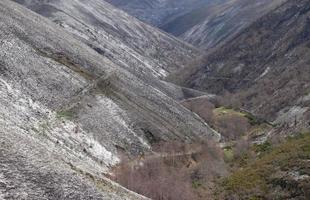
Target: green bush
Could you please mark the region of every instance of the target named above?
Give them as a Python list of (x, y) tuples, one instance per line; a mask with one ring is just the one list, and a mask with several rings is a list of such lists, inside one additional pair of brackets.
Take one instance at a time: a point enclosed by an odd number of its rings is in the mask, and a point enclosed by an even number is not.
[(192, 183), (192, 187), (195, 189), (197, 189), (203, 185), (200, 181), (196, 180), (195, 179)]
[(268, 141), (265, 142), (261, 144), (258, 144), (254, 145), (254, 149), (256, 153), (261, 153), (268, 152), (272, 150), (272, 144)]
[(262, 122), (262, 120), (258, 119), (258, 118), (251, 114), (247, 113), (246, 115), (245, 113), (245, 117), (248, 119), (249, 123), (253, 126), (256, 125), (260, 125)]
[(69, 110), (65, 110), (67, 111), (61, 111), (57, 112), (57, 118), (60, 119), (64, 119), (71, 120), (74, 116), (73, 112)]

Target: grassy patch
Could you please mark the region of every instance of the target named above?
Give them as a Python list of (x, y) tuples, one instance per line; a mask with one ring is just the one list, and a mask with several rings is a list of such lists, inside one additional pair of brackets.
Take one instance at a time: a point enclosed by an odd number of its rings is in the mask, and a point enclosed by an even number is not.
[(195, 180), (192, 182), (192, 187), (195, 189), (197, 189), (203, 186), (203, 183), (199, 182), (201, 181)]
[(233, 150), (230, 146), (230, 148), (225, 148), (224, 151), (224, 160), (227, 162), (229, 162), (233, 160), (234, 159), (234, 155)]
[(268, 152), (272, 150), (272, 144), (268, 141), (265, 142), (261, 144), (254, 145), (254, 151), (257, 153), (263, 153)]
[(253, 115), (252, 114), (238, 111), (231, 108), (223, 107), (219, 107), (214, 110), (214, 115), (220, 117), (226, 115), (233, 115), (237, 116), (246, 117), (251, 125), (253, 126), (255, 125), (259, 125), (265, 122), (264, 120), (260, 119)]
[(235, 115), (239, 116), (243, 116), (247, 115), (241, 112), (239, 112), (233, 109), (224, 107), (220, 107), (215, 109), (214, 108), (213, 114), (214, 112), (214, 115), (219, 117), (225, 115)]
[[(271, 147), (271, 143), (265, 143), (255, 147), (257, 151), (262, 152), (262, 156), (254, 161), (245, 160), (244, 166), (231, 174), (231, 175), (223, 180), (221, 184), (222, 193), (225, 193), (227, 197), (234, 194), (238, 195), (238, 199), (271, 199), (272, 192), (278, 187), (283, 188), (283, 190), (288, 191), (294, 191), (294, 195), (298, 194), (301, 195), (304, 188), (297, 183), (288, 183), (294, 180), (286, 180), (287, 176), (282, 176), (275, 178), (275, 174), (282, 172), (287, 173), (293, 171), (291, 170), (297, 171), (301, 174), (310, 174), (310, 170), (308, 164), (310, 157), (310, 132), (297, 137), (290, 138), (284, 143), (276, 147)], [(279, 199), (283, 198), (279, 191)], [(286, 192), (285, 192), (285, 195), (290, 195)]]
[(59, 119), (65, 119), (69, 120), (73, 119), (74, 115), (74, 113), (72, 111), (68, 110), (64, 111), (58, 111), (56, 117)]
[(248, 120), (249, 122), (252, 126), (256, 125), (260, 125), (260, 124), (264, 123), (264, 120), (262, 120), (258, 118), (251, 114), (248, 113), (244, 115)]
[(214, 126), (216, 130), (222, 134), (223, 138), (225, 138), (225, 141), (231, 141), (240, 139), (242, 136), (246, 135), (246, 134), (249, 130), (251, 128), (247, 118), (246, 118), (244, 113), (236, 111), (236, 110), (224, 107), (220, 107), (213, 110), (213, 116)]

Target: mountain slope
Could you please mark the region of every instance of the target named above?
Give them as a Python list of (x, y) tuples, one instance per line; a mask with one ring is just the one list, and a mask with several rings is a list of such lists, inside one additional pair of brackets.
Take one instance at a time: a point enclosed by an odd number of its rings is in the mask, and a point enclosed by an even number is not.
[(80, 1), (74, 1), (70, 2), (62, 1), (15, 0), (32, 10), (48, 18), (78, 36), (82, 40), (99, 53), (109, 58), (119, 62), (118, 64), (123, 66), (132, 71), (135, 70), (138, 74), (150, 72), (159, 77), (164, 77), (171, 72), (183, 67), (190, 60), (200, 55), (199, 51), (175, 38), (167, 35), (152, 27), (141, 22), (112, 6), (104, 1), (94, 0), (90, 2)]
[(190, 0), (174, 1), (176, 0), (154, 1), (150, 1), (132, 0), (128, 1), (118, 0), (108, 0), (117, 7), (121, 8), (130, 14), (134, 16), (158, 27), (167, 32), (179, 37), (185, 41), (192, 44), (197, 47), (206, 50), (219, 46), (224, 44), (231, 39), (238, 33), (259, 18), (282, 3), (285, 0), (275, 0), (271, 1), (267, 0), (211, 0), (196, 0), (194, 1)]
[(147, 0), (105, 0), (115, 6), (122, 9), (132, 15), (145, 22), (153, 25), (159, 27), (163, 26), (166, 23), (187, 13), (188, 13), (197, 8), (214, 2), (210, 0), (151, 0), (153, 1)]
[(49, 1), (27, 0), (25, 1), (13, 0), (48, 18), (60, 26), (73, 34), (84, 43), (114, 63), (148, 82), (149, 85), (155, 86), (168, 95), (174, 98), (182, 99), (188, 94), (181, 88), (176, 88), (166, 82), (160, 81), (155, 77), (163, 78), (170, 74), (189, 64), (192, 59), (196, 59), (202, 55), (198, 50), (189, 45), (182, 42), (177, 39), (159, 31), (158, 29), (151, 27), (137, 20), (123, 12), (115, 8), (104, 1), (95, 0), (90, 3), (83, 1), (73, 1), (69, 2), (63, 1)]
[(243, 107), (270, 120), (274, 120), (291, 123), (297, 120), (298, 123), (304, 123), (303, 126), (309, 126), (309, 87), (310, 68), (309, 57), (310, 53), (309, 44), (310, 34), (309, 30), (310, 3), (306, 0), (289, 0), (274, 10), (262, 17), (240, 33), (222, 47), (209, 54), (204, 60), (204, 64), (199, 67), (179, 74), (187, 73), (185, 81), (188, 86), (205, 90), (211, 92), (220, 94), (226, 90), (236, 94), (236, 98), (241, 102)]
[(190, 30), (197, 25), (201, 23), (210, 15), (212, 15), (211, 9), (208, 8), (214, 8), (217, 4), (218, 5), (224, 4), (224, 0), (220, 0), (216, 1), (211, 1), (203, 5), (200, 5), (194, 8), (190, 11), (180, 15), (172, 19), (168, 20), (167, 20), (162, 24), (158, 27), (163, 30), (176, 36), (180, 36)]
[[(105, 178), (101, 173), (106, 173), (109, 168), (119, 162), (121, 155), (138, 155), (151, 150), (152, 143), (161, 140), (194, 141), (218, 136), (200, 119), (156, 87), (162, 83), (152, 71), (145, 71), (144, 79), (137, 77), (138, 72), (144, 65), (131, 69), (132, 64), (119, 65), (118, 60), (121, 56), (110, 57), (114, 52), (106, 55), (88, 43), (95, 42), (109, 46), (105, 50), (115, 50), (115, 55), (127, 54), (128, 61), (133, 55), (121, 49), (114, 49), (100, 39), (105, 37), (114, 38), (107, 33), (100, 33), (96, 41), (82, 37), (86, 27), (91, 28), (85, 32), (102, 31), (106, 28), (85, 25), (91, 10), (87, 1), (52, 1), (49, 6), (47, 1), (18, 1), (42, 13), (53, 20), (57, 19), (55, 23), (9, 0), (0, 1), (0, 73), (0, 124), (1, 130), (0, 164), (3, 169), (0, 174), (1, 182), (6, 186), (0, 188), (0, 196), (6, 198), (22, 198), (39, 199), (43, 197), (51, 199), (139, 199), (143, 198), (124, 189)], [(132, 19), (126, 15), (119, 15), (121, 12), (111, 7), (106, 7), (107, 11), (99, 19), (108, 21), (113, 19), (128, 27)], [(170, 45), (179, 44), (187, 50), (188, 46), (151, 29), (155, 35), (171, 41)], [(126, 45), (126, 39), (132, 38), (125, 33), (119, 46)], [(108, 6), (93, 0), (95, 6)], [(150, 68), (155, 69), (155, 64)], [(150, 48), (154, 47), (152, 42)]]
[[(74, 34), (80, 40), (88, 45), (88, 40), (81, 39), (79, 36), (82, 31), (77, 34), (76, 32), (82, 29), (88, 23), (88, 19), (87, 14), (85, 18), (85, 12), (92, 8), (97, 7), (106, 7), (106, 10), (103, 10), (102, 15), (100, 18), (103, 22), (111, 22), (106, 18), (113, 18), (110, 15), (122, 13), (124, 16), (120, 15), (119, 18), (128, 17), (126, 14), (117, 10), (109, 9), (109, 5), (106, 3), (99, 3), (102, 1), (93, 1), (91, 5), (83, 1), (72, 1), (69, 3), (65, 1), (52, 2), (32, 1), (26, 1), (25, 5), (35, 10), (38, 8), (52, 6), (59, 10), (63, 9), (65, 11), (56, 12), (52, 14), (49, 18), (62, 24), (71, 24), (67, 26), (64, 25), (64, 29), (68, 30)], [(118, 65), (126, 71), (129, 71), (131, 75), (138, 76), (141, 80), (141, 84), (146, 84), (145, 87), (151, 88), (147, 90), (148, 95), (146, 96), (142, 90), (141, 93), (141, 97), (148, 98), (152, 95), (152, 87), (160, 86), (164, 84), (156, 78), (153, 77), (152, 74), (145, 73), (145, 74), (141, 73), (143, 66), (139, 66), (139, 68), (134, 68), (134, 65), (128, 65), (125, 67), (121, 64), (119, 65), (119, 58), (112, 58), (108, 55), (99, 53), (107, 59)], [(117, 81), (118, 71), (115, 67), (110, 67), (108, 69), (112, 75), (108, 76), (109, 77), (103, 80), (113, 81)], [(129, 28), (129, 23), (132, 23), (130, 16), (129, 19), (124, 20), (120, 20), (120, 24), (125, 23), (122, 25)], [(132, 35), (123, 35), (122, 42), (126, 44), (127, 40), (131, 39)], [(91, 22), (89, 26), (96, 30), (104, 30), (104, 28), (99, 25), (95, 26), (91, 26), (92, 24)], [(161, 93), (158, 89), (154, 88), (155, 93), (159, 93), (162, 98), (168, 98), (167, 96)], [(151, 46), (159, 44), (150, 42), (147, 38), (141, 36), (141, 40), (145, 39), (148, 40), (148, 44)], [(115, 51), (115, 55), (120, 52), (126, 55), (131, 53), (130, 51), (128, 53), (121, 50)], [(70, 12), (71, 12), (70, 16), (62, 17), (62, 13)], [(160, 62), (164, 62), (166, 57), (162, 57), (156, 61)], [(82, 8), (84, 8), (87, 10), (83, 12), (76, 12)], [(151, 29), (154, 35), (157, 34), (162, 34), (155, 31), (154, 33), (155, 29)], [(124, 86), (123, 85), (124, 93), (128, 92), (125, 89), (130, 86)], [(118, 18), (114, 17), (115, 22), (118, 22)], [(80, 9), (75, 10), (71, 9), (73, 7)], [(139, 97), (139, 94), (136, 92), (135, 96)], [(177, 45), (174, 52), (177, 53)], [(129, 90), (133, 90), (135, 86), (131, 86), (132, 88)], [(80, 23), (74, 24), (77, 20)], [(106, 48), (107, 52), (111, 49)], [(140, 102), (136, 99), (135, 103)], [(157, 110), (161, 110), (161, 108), (157, 108)], [(100, 44), (105, 45), (105, 42)], [(102, 35), (103, 38), (106, 35)], [(110, 37), (111, 35), (107, 33)], [(139, 28), (136, 29), (139, 31)], [(141, 24), (143, 23), (137, 22)], [(169, 90), (170, 88), (166, 89)]]
[[(284, 0), (275, 0), (271, 1), (267, 0), (235, 0), (231, 1), (219, 2), (214, 5), (211, 5), (201, 9), (195, 10), (189, 15), (183, 17), (188, 18), (193, 18), (190, 16), (197, 15), (204, 17), (199, 23), (199, 21), (190, 29), (179, 32), (179, 36), (184, 40), (190, 43), (199, 48), (207, 50), (224, 44), (231, 39), (242, 30), (248, 26), (253, 22), (279, 5)], [(168, 25), (174, 27), (175, 24), (179, 24), (177, 20)], [(185, 19), (182, 18), (178, 21)]]

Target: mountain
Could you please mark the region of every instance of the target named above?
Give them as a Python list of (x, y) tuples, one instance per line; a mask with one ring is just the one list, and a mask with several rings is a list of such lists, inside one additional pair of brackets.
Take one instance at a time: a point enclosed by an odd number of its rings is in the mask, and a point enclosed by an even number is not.
[(222, 1), (220, 0), (162, 0), (109, 0), (105, 0), (110, 3), (132, 15), (145, 22), (158, 27), (162, 27), (163, 26), (170, 21), (174, 20), (181, 16), (185, 15), (196, 9), (207, 5), (212, 4), (216, 1)]
[[(99, 53), (114, 60), (122, 60), (119, 65), (130, 65), (127, 70), (135, 70), (145, 74), (148, 71), (160, 77), (164, 77), (172, 71), (184, 66), (186, 62), (200, 55), (199, 51), (175, 38), (161, 32), (156, 29), (137, 20), (107, 3), (103, 1), (94, 1), (90, 3), (78, 4), (73, 2), (77, 8), (72, 8), (69, 3), (49, 1), (23, 0), (14, 0), (21, 3), (25, 6), (42, 15), (49, 18), (56, 23), (69, 31), (73, 32), (81, 39)], [(79, 15), (75, 20), (70, 14)], [(63, 8), (58, 7), (63, 6)]]
[(172, 34), (197, 47), (204, 50), (208, 50), (217, 46), (222, 45), (231, 39), (242, 30), (261, 17), (282, 3), (285, 0), (276, 0), (272, 1), (266, 0), (197, 0), (184, 0), (180, 1), (172, 0), (158, 1), (138, 0), (108, 0), (114, 5), (124, 10), (130, 14), (150, 24), (154, 25), (167, 32)]
[(239, 33), (221, 47), (217, 48), (209, 53), (197, 67), (181, 71), (174, 77), (183, 76), (183, 82), (186, 86), (218, 94), (222, 94), (226, 91), (235, 94), (234, 96), (241, 104), (240, 106), (264, 118), (277, 123), (300, 124), (305, 127), (309, 127), (309, 92), (310, 62), (309, 58), (310, 52), (310, 27), (310, 2), (306, 0), (288, 0), (273, 10), (266, 14)]
[(203, 19), (203, 20), (195, 22), (197, 23), (189, 29), (184, 29), (178, 33), (179, 37), (199, 48), (207, 50), (224, 44), (231, 39), (243, 29), (245, 28), (262, 16), (279, 5), (284, 0), (275, 0), (271, 1), (267, 0), (235, 0), (231, 1), (221, 1), (213, 5), (209, 5), (203, 8), (200, 8), (183, 17), (171, 22), (165, 26), (169, 27), (168, 32), (172, 32), (180, 26), (182, 27), (182, 22), (186, 21), (186, 19), (193, 19), (193, 16), (197, 15)]
[(0, 4), (0, 102), (0, 166), (0, 197), (6, 199), (142, 199), (145, 198), (127, 190), (106, 178), (104, 174), (113, 166), (119, 163), (123, 156), (136, 156), (152, 151), (152, 145), (157, 142), (173, 140), (183, 142), (201, 141), (206, 139), (219, 140), (219, 135), (200, 118), (185, 108), (169, 95), (182, 90), (161, 80), (160, 77), (164, 77), (175, 70), (183, 68), (189, 60), (200, 55), (198, 50), (135, 19), (101, 0), (86, 1), (82, 0), (64, 1), (16, 0), (19, 4), (9, 0), (2, 0)]
[(212, 9), (215, 7), (223, 5), (228, 0), (215, 0), (211, 1), (205, 1), (205, 3), (194, 7), (190, 10), (184, 13), (182, 13), (175, 17), (174, 18), (165, 20), (159, 27), (160, 28), (165, 31), (176, 36), (181, 36), (188, 31), (199, 25), (201, 23), (205, 21), (205, 19), (213, 14), (216, 14), (213, 12), (212, 14)]

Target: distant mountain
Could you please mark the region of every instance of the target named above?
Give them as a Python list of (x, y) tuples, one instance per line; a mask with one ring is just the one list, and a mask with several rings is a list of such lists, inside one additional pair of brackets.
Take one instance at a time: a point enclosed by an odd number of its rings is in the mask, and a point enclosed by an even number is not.
[(168, 19), (163, 22), (159, 27), (163, 30), (176, 36), (181, 36), (185, 33), (201, 23), (204, 22), (207, 17), (213, 14), (210, 9), (208, 8), (213, 8), (213, 7), (218, 5), (219, 6), (225, 2), (227, 1), (225, 0), (213, 0), (215, 1), (211, 1), (205, 2), (205, 3), (195, 7), (192, 9), (184, 13), (182, 13), (171, 19)]
[(183, 82), (186, 86), (218, 94), (222, 94), (226, 92), (235, 93), (235, 97), (242, 103), (242, 107), (269, 120), (281, 123), (304, 123), (303, 125), (309, 127), (310, 111), (309, 91), (310, 85), (310, 19), (310, 2), (307, 0), (288, 0), (253, 23), (235, 36), (221, 47), (209, 52), (203, 61), (197, 62), (199, 67), (195, 67), (181, 71), (174, 77), (177, 79), (183, 76)]
[(198, 16), (202, 19), (200, 21), (196, 20), (196, 24), (189, 29), (185, 29), (177, 34), (178, 36), (184, 40), (202, 49), (208, 50), (217, 46), (225, 44), (227, 41), (231, 39), (242, 30), (248, 26), (253, 22), (276, 7), (281, 4), (284, 0), (234, 0), (232, 1), (222, 1), (215, 4), (206, 6), (193, 11), (190, 13), (174, 21), (170, 22), (170, 24), (166, 25), (168, 28), (168, 32), (173, 32), (184, 25), (181, 23), (187, 24), (188, 19), (193, 19), (193, 16)]
[(160, 27), (164, 26), (167, 23), (176, 19), (181, 16), (185, 15), (196, 9), (206, 5), (211, 4), (215, 1), (223, 1), (221, 0), (105, 0), (108, 2), (124, 10), (128, 13), (138, 18), (143, 21), (155, 26)]
[(158, 27), (167, 32), (179, 37), (185, 41), (205, 50), (221, 45), (233, 38), (236, 34), (256, 20), (281, 4), (284, 0), (228, 0), (177, 0), (166, 0), (162, 1), (158, 0), (153, 1), (145, 0), (108, 0), (108, 1), (132, 15), (148, 23)]
[(214, 131), (200, 118), (179, 104), (173, 97), (183, 95), (183, 89), (160, 80), (173, 71), (183, 68), (190, 59), (196, 58), (201, 54), (198, 50), (141, 22), (101, 0), (86, 1), (82, 0), (62, 0), (52, 1), (30, 0), (16, 0), (19, 4), (9, 0), (1, 0), (0, 6), (0, 145), (1, 180), (0, 197), (12, 199), (77, 199), (144, 199), (144, 197), (129, 191), (114, 183), (104, 176), (112, 166), (118, 164), (123, 156), (138, 156), (151, 151), (154, 143), (164, 140), (186, 142), (199, 141), (203, 139), (219, 140), (219, 135)]

